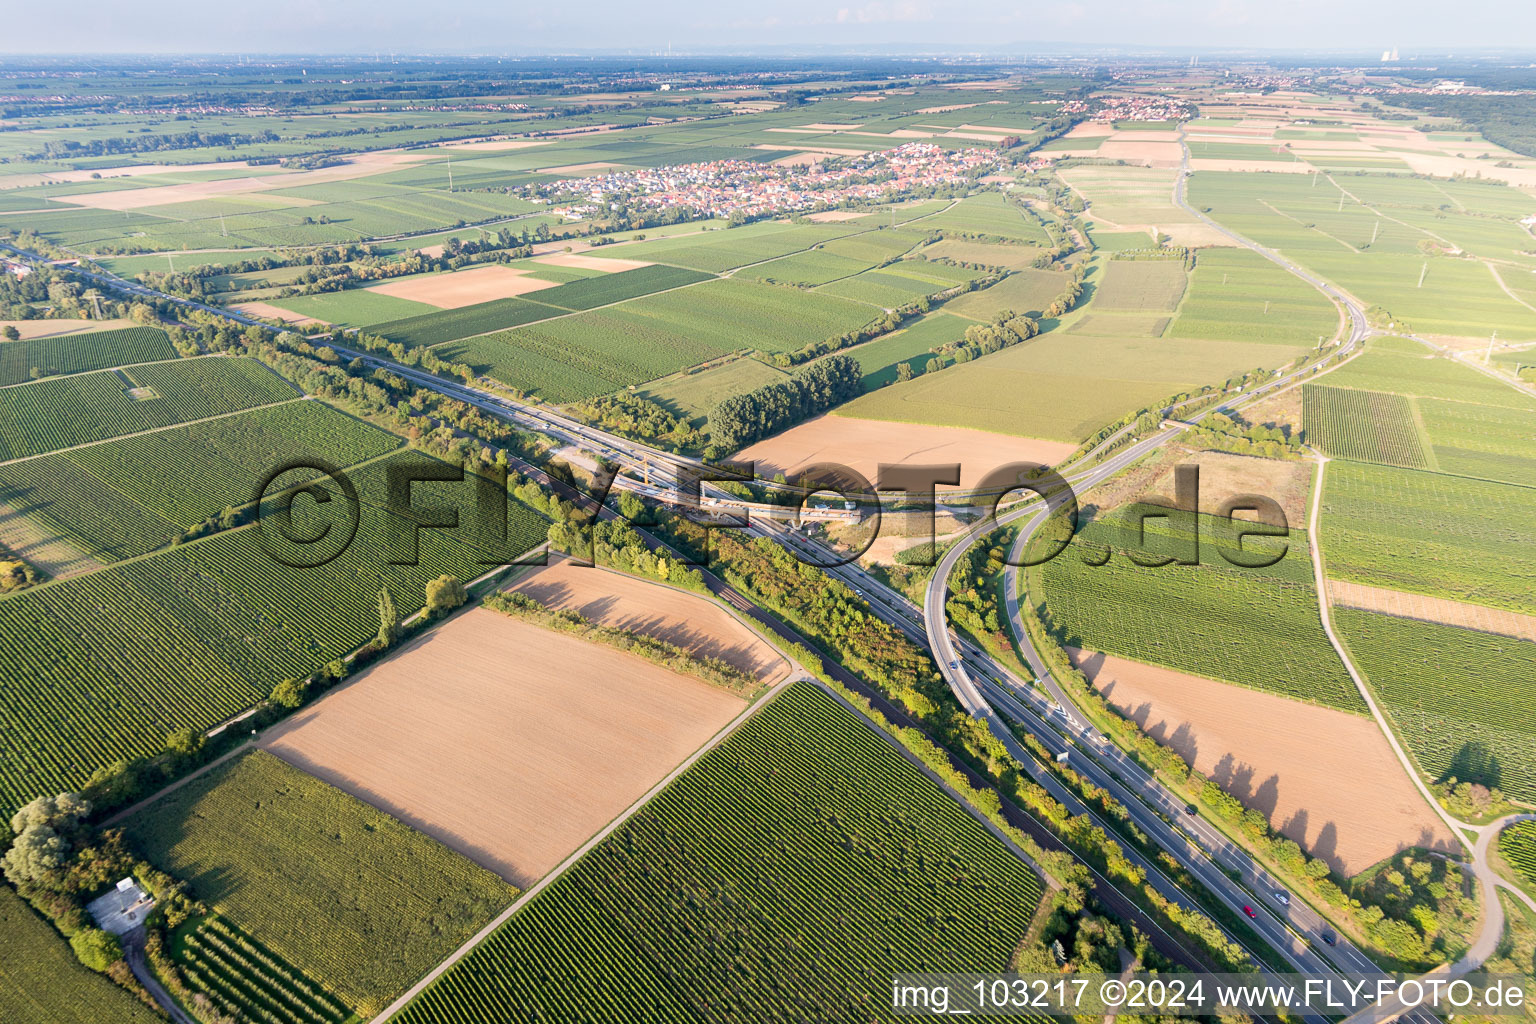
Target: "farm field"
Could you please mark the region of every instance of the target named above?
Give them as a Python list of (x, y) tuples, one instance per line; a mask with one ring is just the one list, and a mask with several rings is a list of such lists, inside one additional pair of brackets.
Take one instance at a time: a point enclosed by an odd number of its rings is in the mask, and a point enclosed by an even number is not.
[(513, 900), (517, 892), (492, 874), (382, 812), (258, 749), (221, 765), (136, 813), (123, 824), (130, 844), (154, 864), (188, 882), (194, 893), (258, 942), (366, 1016), (372, 1015)]
[(943, 264), (912, 260), (902, 260), (875, 270), (871, 270), (821, 286), (817, 293), (847, 297), (887, 309), (909, 304), (917, 299), (933, 295), (979, 276), (977, 272), (950, 267)]
[(770, 221), (725, 230), (717, 229), (699, 234), (657, 239), (602, 248), (590, 254), (598, 258), (608, 257), (659, 262), (711, 273), (717, 273), (801, 251), (834, 238), (867, 230), (855, 224), (797, 225), (786, 222)]
[[(554, 402), (571, 402), (648, 381), (736, 350), (784, 351), (862, 326), (879, 313), (862, 303), (785, 287), (723, 279), (664, 294), (650, 295), (610, 309), (596, 310), (438, 348), (439, 358), (464, 363), (511, 386)], [(603, 284), (615, 278), (592, 279)]]
[(861, 419), (850, 413), (851, 403), (832, 415), (816, 417), (741, 450), (733, 458), (758, 462), (758, 476), (793, 475), (793, 471), (818, 462), (833, 462), (852, 468), (874, 483), (880, 462), (960, 462), (962, 487), (975, 486), (990, 470), (1019, 460), (1054, 464), (1075, 450), (1070, 444), (962, 428)]
[[(405, 1008), (404, 1023), (456, 1024), (548, 1015), (609, 1020), (635, 1006), (651, 1007), (657, 1020), (686, 1020), (720, 1016), (785, 1021), (841, 1014), (851, 1004), (884, 1021), (881, 975), (892, 970), (1000, 970), (1024, 935), (1040, 894), (1040, 881), (968, 814), (847, 712), (809, 684), (795, 684), (691, 768)], [(700, 932), (735, 935), (727, 945), (698, 942)], [(770, 975), (778, 980), (771, 989), (750, 980)]]
[(715, 367), (658, 381), (635, 392), (641, 397), (659, 404), (674, 414), (687, 419), (696, 427), (703, 427), (712, 409), (724, 398), (745, 393), (774, 382), (787, 379), (788, 373), (753, 358), (739, 358)]
[(1498, 851), (1510, 865), (1516, 868), (1528, 893), (1536, 889), (1536, 821), (1512, 824), (1499, 835)]
[(97, 1024), (106, 1020), (119, 1024), (152, 1024), (163, 1018), (111, 981), (81, 965), (65, 939), (38, 915), (10, 887), (0, 887), (0, 932), (7, 940), (0, 944), (0, 1018), (11, 1024)]
[(1309, 383), (1302, 387), (1303, 415), (1307, 441), (1332, 457), (1406, 468), (1427, 468), (1427, 458), (1410, 399), (1391, 393), (1348, 389)]
[(434, 311), (372, 324), (368, 332), (411, 347), (439, 345), (459, 339), (513, 327), (538, 320), (567, 315), (569, 311), (531, 300), (514, 297), (445, 311)]
[(931, 259), (951, 259), (959, 262), (980, 264), (1016, 270), (1028, 268), (1041, 251), (1040, 247), (1011, 244), (1003, 244), (947, 238), (921, 249), (921, 254)]
[[(1356, 714), (1364, 713), (1365, 706), (1322, 630), (1305, 532), (1292, 524), (1283, 558), (1268, 568), (1235, 568), (1223, 558), (1220, 522), (1202, 514), (1199, 564), (1144, 567), (1132, 563), (1124, 552), (1137, 549), (1153, 555), (1174, 554), (1167, 519), (1148, 519), (1146, 548), (1141, 547), (1128, 506), (1081, 526), (1071, 546), (1032, 573), (1032, 595), (1045, 601), (1054, 630), (1066, 645), (1108, 653)], [(1084, 558), (1107, 550), (1111, 555), (1106, 565), (1089, 564)], [(1270, 542), (1248, 541), (1244, 549), (1271, 551)]]
[(1536, 800), (1536, 708), (1529, 683), (1536, 660), (1536, 643), (1454, 627), (1397, 618), (1348, 608), (1334, 610), (1335, 625), (1359, 667), (1391, 717), (1403, 741), (1424, 774), (1434, 780), (1453, 775), (1460, 780), (1496, 786), (1520, 801)]
[[(543, 520), (521, 505), (510, 505), (506, 552), (480, 539), (468, 483), (417, 489), (418, 499), (465, 509), (459, 531), (422, 530), (417, 565), (390, 565), (384, 559), (406, 527), (372, 502), (384, 500), (383, 466), (377, 462), (352, 476), (363, 499), (356, 538), (323, 570), (290, 567), (273, 559), (252, 527), (223, 532), (149, 556), (31, 589), (0, 601), (0, 633), (32, 638), (30, 645), (0, 648), (0, 673), (13, 684), (0, 697), (0, 809), (7, 813), (37, 794), (80, 787), (93, 771), (118, 759), (159, 753), (169, 732), (182, 728), (208, 729), (265, 697), (280, 679), (306, 676), (376, 635), (378, 592), (387, 584), (402, 617), (423, 606), (425, 582), (446, 573), (468, 581), (487, 571), (486, 559), (511, 558), (533, 547), (545, 531)], [(316, 526), (297, 504), (295, 523), (300, 535)]]
[(208, 999), (217, 1010), (243, 1019), (257, 1018), (284, 1024), (306, 1024), (313, 1021), (340, 1024), (354, 1015), (345, 1004), (220, 917), (211, 915), (192, 927), (183, 928), (175, 954), (177, 965), (190, 988)]
[(1379, 588), (1332, 578), (1328, 583), (1328, 591), (1332, 604), (1421, 621), (1453, 626), (1536, 642), (1536, 616), (1420, 594)]
[(1050, 333), (1026, 345), (1018, 346), (903, 383), (887, 386), (843, 406), (839, 411), (853, 417), (961, 427), (1076, 444), (1106, 424), (1200, 383), (1218, 382), (1261, 365), (1275, 365), (1280, 348), (1261, 344), (1160, 338), (1093, 337), (1069, 333)]
[(445, 273), (432, 273), (394, 279), (368, 288), (374, 293), (403, 299), (439, 308), (455, 308), (556, 287), (558, 283), (533, 276), (525, 268), (492, 264)]
[(1324, 486), (1320, 541), (1331, 576), (1378, 587), (1411, 592), (1536, 614), (1536, 563), (1526, 542), (1533, 528), (1532, 491), (1526, 487), (1413, 470), (1340, 461), (1329, 466)]
[(1049, 237), (1035, 218), (1012, 205), (1001, 194), (994, 192), (984, 192), (969, 197), (949, 208), (922, 219), (919, 223), (922, 228), (940, 231), (947, 235), (965, 237), (988, 237), (1045, 247), (1050, 245)]
[[(84, 447), (0, 467), (0, 501), (79, 545), (95, 557), (113, 561), (136, 556), (166, 544), (183, 531), (229, 507), (249, 505), (254, 488), (265, 475), (294, 460), (318, 458), (344, 468), (399, 448), (402, 439), (315, 401), (302, 401)], [(297, 476), (284, 476), (283, 483), (298, 483)]]
[(1092, 301), (1094, 310), (1129, 312), (1173, 312), (1184, 293), (1187, 280), (1182, 260), (1114, 260), (1102, 261), (1099, 275), (1095, 280)]
[[(745, 702), (726, 690), (626, 653), (479, 607), (455, 618), (317, 703), (306, 715), (274, 728), (262, 740), (265, 749), (398, 818), (524, 888), (544, 875), (743, 710)], [(624, 622), (688, 639), (699, 649), (710, 646), (767, 668), (765, 652), (743, 645), (742, 628), (709, 605), (690, 626), (680, 626), (673, 592), (638, 598), (618, 580), (604, 613)], [(566, 603), (592, 604), (560, 581), (567, 574), (597, 573), (596, 569), (562, 569), (531, 589)]]
[[(0, 462), (128, 434), (299, 398), (296, 388), (253, 359), (209, 357), (140, 365), (120, 371), (100, 371), (0, 389)], [(129, 389), (148, 389), (137, 398), (130, 395)]]
[(147, 327), (130, 327), (23, 340), (0, 342), (0, 387), (37, 378), (76, 373), (129, 364), (178, 358), (164, 331)]
[(1313, 287), (1255, 253), (1245, 249), (1218, 250), (1206, 249), (1197, 252), (1187, 294), (1168, 333), (1182, 337), (1228, 339), (1315, 348), (1319, 337), (1332, 338), (1339, 328), (1340, 316), (1330, 301)]
[[(273, 305), (296, 314), (338, 326), (370, 328), (382, 323), (431, 314), (436, 309), (433, 305), (383, 293), (373, 289), (362, 288), (273, 300)], [(248, 310), (259, 315), (258, 310)]]
[(1057, 174), (1090, 204), (1086, 218), (1117, 231), (1155, 225), (1167, 231), (1167, 226), (1192, 222), (1194, 217), (1172, 205), (1172, 194), (1175, 172), (1170, 168), (1086, 165), (1060, 169)]
[(928, 314), (893, 333), (844, 351), (860, 362), (865, 390), (874, 390), (896, 381), (900, 363), (908, 363), (916, 374), (922, 373), (931, 349), (960, 339), (969, 323), (940, 309)]
[(1100, 653), (1070, 649), (1072, 661), (1104, 696), (1158, 742), (1169, 745), (1209, 779), (1267, 817), (1273, 827), (1348, 878), (1406, 848), (1416, 846), (1453, 852), (1458, 844), (1417, 791), (1373, 719)]
[(1015, 272), (990, 287), (962, 295), (946, 303), (944, 309), (948, 312), (986, 322), (1003, 310), (1012, 309), (1015, 313), (1038, 317), (1043, 309), (1059, 297), (1067, 287), (1068, 279), (1065, 275), (1055, 271), (1024, 269)]

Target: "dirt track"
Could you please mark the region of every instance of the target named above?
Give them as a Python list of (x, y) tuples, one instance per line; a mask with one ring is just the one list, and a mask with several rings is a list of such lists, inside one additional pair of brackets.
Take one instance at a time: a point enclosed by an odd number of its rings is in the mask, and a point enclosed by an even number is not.
[(630, 804), (740, 712), (745, 704), (723, 689), (662, 669), (636, 656), (540, 628), (485, 609), (473, 609), (428, 634), (271, 731), (261, 744), (272, 753), (420, 829), (525, 888)]
[(1249, 806), (1264, 812), (1274, 827), (1349, 877), (1411, 845), (1451, 852), (1458, 848), (1432, 809), (1424, 803), (1372, 719), (1127, 660), (1069, 648), (1069, 654), (1113, 704), (1130, 714), (1154, 739), (1170, 744), (1199, 770)]

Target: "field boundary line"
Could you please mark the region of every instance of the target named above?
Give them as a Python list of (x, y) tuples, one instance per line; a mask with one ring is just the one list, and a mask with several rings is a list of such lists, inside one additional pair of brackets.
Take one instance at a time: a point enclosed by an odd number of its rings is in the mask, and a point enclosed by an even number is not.
[(599, 844), (704, 756), (714, 749), (798, 679), (793, 676), (776, 684), (760, 699), (749, 704), (743, 711), (627, 808), (526, 890), (504, 910), (384, 1009), (370, 1024), (385, 1024), (417, 996), (496, 931), (529, 902)]

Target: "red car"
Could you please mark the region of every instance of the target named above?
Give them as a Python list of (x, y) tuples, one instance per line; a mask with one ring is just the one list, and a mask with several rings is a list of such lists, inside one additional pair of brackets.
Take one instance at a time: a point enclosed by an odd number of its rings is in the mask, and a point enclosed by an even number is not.
[(1242, 909), (1245, 915), (1251, 919), (1256, 919), (1256, 914), (1252, 907), (1248, 905), (1244, 905)]

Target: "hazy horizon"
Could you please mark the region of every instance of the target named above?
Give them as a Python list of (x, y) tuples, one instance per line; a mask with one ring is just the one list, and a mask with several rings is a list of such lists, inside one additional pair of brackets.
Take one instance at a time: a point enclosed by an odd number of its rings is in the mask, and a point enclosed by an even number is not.
[(0, 51), (15, 56), (111, 54), (270, 55), (370, 54), (542, 56), (560, 52), (703, 55), (791, 48), (844, 52), (1025, 54), (1032, 48), (1125, 49), (1224, 49), (1260, 52), (1313, 52), (1368, 56), (1396, 46), (1404, 58), (1443, 59), (1461, 49), (1495, 51), (1507, 40), (1523, 39), (1536, 48), (1536, 5), (1505, 0), (1480, 9), (1478, 18), (1453, 18), (1430, 0), (1295, 1), (1281, 5), (1254, 0), (1105, 0), (1096, 4), (1019, 5), (987, 0), (963, 4), (922, 0), (785, 0), (747, 12), (721, 9), (691, 0), (664, 0), (642, 7), (608, 2), (530, 11), (526, 5), (441, 9), (395, 0), (322, 4), (281, 0), (256, 8), (224, 8), (215, 24), (206, 5), (183, 0), (129, 6), (86, 0), (63, 22), (52, 9), (23, 6), (11, 13)]

